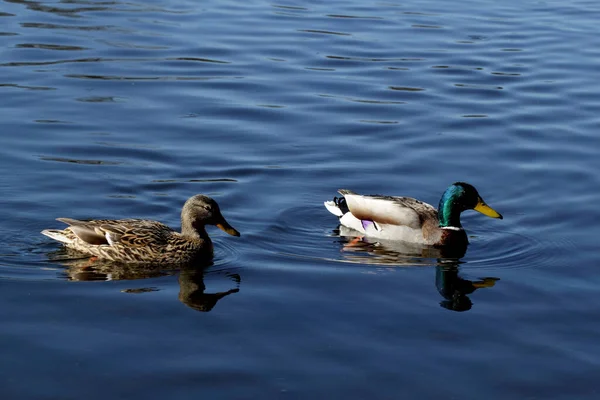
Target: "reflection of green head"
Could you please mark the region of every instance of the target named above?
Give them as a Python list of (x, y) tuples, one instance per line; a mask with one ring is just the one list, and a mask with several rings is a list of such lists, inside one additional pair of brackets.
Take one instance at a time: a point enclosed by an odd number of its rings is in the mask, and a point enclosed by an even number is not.
[(456, 182), (448, 187), (442, 196), (438, 208), (439, 227), (462, 227), (460, 220), (460, 214), (467, 209), (473, 209), (482, 213), (490, 217), (502, 219), (502, 216), (486, 204), (472, 185), (462, 182)]

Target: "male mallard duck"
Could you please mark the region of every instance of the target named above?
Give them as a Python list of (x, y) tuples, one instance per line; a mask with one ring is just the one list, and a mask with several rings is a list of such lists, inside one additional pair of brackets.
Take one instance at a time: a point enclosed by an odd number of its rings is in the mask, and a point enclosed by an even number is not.
[(217, 203), (209, 197), (199, 194), (185, 201), (181, 214), (181, 234), (160, 222), (140, 219), (100, 220), (83, 221), (67, 218), (56, 219), (69, 225), (65, 230), (43, 230), (41, 233), (63, 243), (69, 248), (94, 256), (112, 261), (156, 263), (188, 263), (202, 256), (212, 254), (212, 243), (205, 229), (206, 224), (215, 225), (230, 235), (240, 236), (239, 232), (229, 225), (222, 215)]
[(501, 215), (486, 204), (472, 185), (462, 182), (456, 182), (447, 188), (442, 196), (437, 210), (431, 205), (413, 198), (375, 195), (360, 195), (348, 190), (338, 190), (342, 197), (324, 203), (326, 208), (332, 213), (340, 218), (341, 225), (348, 227), (368, 237), (384, 239), (399, 240), (427, 245), (441, 246), (450, 245), (464, 245), (468, 244), (467, 236), (460, 222), (460, 215), (464, 210), (473, 209), (489, 217), (502, 219)]

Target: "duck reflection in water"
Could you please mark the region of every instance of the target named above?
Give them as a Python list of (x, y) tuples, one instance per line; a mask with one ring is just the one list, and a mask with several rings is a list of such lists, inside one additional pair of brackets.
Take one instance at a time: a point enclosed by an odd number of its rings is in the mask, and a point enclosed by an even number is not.
[[(209, 258), (199, 265), (187, 266), (176, 269), (166, 269), (158, 266), (137, 264), (125, 264), (97, 259), (83, 258), (76, 259), (64, 257), (72, 252), (68, 250), (62, 250), (49, 254), (50, 258), (67, 268), (63, 271), (67, 280), (75, 281), (137, 280), (165, 276), (177, 275), (180, 288), (178, 298), (185, 305), (195, 310), (203, 312), (211, 311), (218, 301), (231, 294), (239, 292), (239, 287), (241, 280), (239, 274), (223, 270), (209, 270), (213, 263)], [(211, 293), (206, 293), (205, 277), (224, 276), (235, 283), (235, 287), (226, 291)], [(160, 290), (153, 287), (140, 287), (121, 290), (125, 293), (144, 293)]]
[(458, 263), (441, 263), (436, 266), (436, 277), (435, 281), (437, 290), (444, 299), (440, 304), (444, 308), (454, 311), (465, 311), (470, 310), (473, 304), (467, 295), (472, 294), (476, 289), (493, 287), (500, 278), (490, 277), (482, 278), (474, 281), (462, 278), (459, 275)]
[[(179, 278), (180, 289), (178, 298), (181, 302), (198, 311), (207, 312), (211, 310), (219, 300), (231, 294), (239, 292), (238, 287), (223, 292), (209, 293), (205, 293), (204, 274), (206, 273), (202, 270), (189, 268), (180, 271)], [(239, 274), (226, 273), (227, 276), (238, 285), (242, 282)]]
[(342, 251), (343, 258), (348, 261), (367, 264), (373, 264), (383, 266), (419, 266), (434, 265), (436, 269), (435, 284), (438, 291), (444, 300), (439, 303), (444, 308), (454, 311), (465, 311), (470, 310), (473, 304), (469, 296), (478, 289), (493, 287), (500, 278), (492, 277), (486, 277), (475, 280), (464, 279), (459, 274), (460, 259), (466, 254), (467, 246), (455, 246), (439, 248), (398, 241), (375, 240), (358, 236), (356, 231), (340, 226), (334, 233), (340, 239), (343, 246)]

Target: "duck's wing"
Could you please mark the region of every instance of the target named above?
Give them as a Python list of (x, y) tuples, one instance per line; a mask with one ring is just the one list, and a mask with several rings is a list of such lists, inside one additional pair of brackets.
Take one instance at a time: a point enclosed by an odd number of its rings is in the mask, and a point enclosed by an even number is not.
[(83, 221), (70, 218), (58, 218), (56, 219), (70, 226), (63, 230), (55, 229), (44, 229), (41, 233), (53, 239), (68, 245), (81, 240), (85, 245), (106, 245), (108, 242), (105, 236), (96, 232), (94, 226), (101, 223), (107, 222), (107, 220), (99, 221)]
[(373, 221), (379, 224), (406, 226), (415, 229), (421, 228), (424, 222), (431, 219), (437, 220), (437, 210), (431, 205), (410, 197), (403, 197), (376, 195), (360, 195), (348, 190), (342, 189), (338, 192), (344, 196), (349, 211), (358, 219), (364, 221)]
[(82, 221), (66, 218), (59, 218), (60, 221), (71, 225), (67, 229), (71, 231), (81, 240), (91, 245), (119, 245), (127, 247), (142, 247), (156, 245), (165, 245), (168, 241), (169, 236), (173, 234), (173, 230), (160, 222), (154, 221), (135, 219), (113, 220), (100, 220)]

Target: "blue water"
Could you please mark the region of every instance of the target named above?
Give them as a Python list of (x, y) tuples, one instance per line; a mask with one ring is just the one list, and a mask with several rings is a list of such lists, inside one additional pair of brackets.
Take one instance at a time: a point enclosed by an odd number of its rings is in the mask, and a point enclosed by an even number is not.
[[(465, 1), (305, 2), (169, 1), (135, 2), (5, 0), (0, 5), (0, 183), (3, 217), (0, 226), (0, 397), (8, 399), (207, 398), (306, 398), (597, 399), (600, 394), (598, 238), (599, 234), (600, 102), (598, 26), (600, 3), (589, 1)], [(61, 226), (54, 218), (151, 218), (178, 227), (181, 204), (196, 192), (212, 196), (241, 237), (235, 238), (211, 229), (216, 251), (212, 264), (183, 269), (125, 269), (75, 258), (38, 231)], [(342, 187), (359, 192), (412, 196), (436, 205), (448, 184), (462, 179), (476, 186), (486, 202), (505, 216), (497, 221), (469, 211), (462, 215), (471, 243), (461, 262), (446, 262), (373, 241), (354, 243), (339, 235), (337, 220), (322, 207)]]

